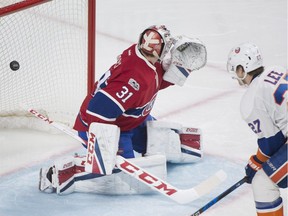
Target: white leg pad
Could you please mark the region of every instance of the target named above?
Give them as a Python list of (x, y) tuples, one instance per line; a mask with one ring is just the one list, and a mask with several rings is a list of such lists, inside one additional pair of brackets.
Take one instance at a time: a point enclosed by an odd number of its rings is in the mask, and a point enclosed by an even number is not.
[(81, 157), (77, 156), (74, 157), (70, 156), (72, 157), (67, 157), (56, 161), (53, 167), (54, 172), (52, 176), (52, 184), (53, 188), (56, 188), (56, 193), (59, 195), (64, 195), (72, 193), (75, 191), (75, 176), (80, 175), (84, 175), (88, 174), (84, 172), (85, 168), (84, 166), (85, 162), (85, 157)]
[[(59, 195), (66, 195), (75, 192), (80, 192), (113, 195), (145, 194), (154, 192), (153, 190), (136, 179), (122, 172), (115, 173), (110, 175), (101, 176), (87, 179), (86, 177), (91, 174), (86, 172), (84, 167), (85, 163), (85, 157), (80, 157), (72, 157), (64, 158), (55, 162), (53, 166), (52, 183), (46, 180), (46, 171), (43, 175), (42, 188), (39, 184), (39, 189), (44, 192), (49, 193), (55, 192)], [(143, 157), (128, 159), (142, 168), (164, 180), (167, 178), (166, 158), (162, 155), (154, 155), (152, 156)], [(80, 177), (84, 180), (74, 180)]]
[(77, 156), (74, 157), (67, 157), (56, 161), (53, 166), (52, 166), (48, 168), (43, 168), (40, 170), (39, 189), (40, 191), (48, 193), (52, 193), (55, 192), (60, 195), (65, 194), (69, 194), (75, 191), (75, 181), (74, 179), (75, 175), (83, 175), (88, 174), (84, 172), (85, 157), (81, 157)]
[(89, 135), (87, 148), (87, 152), (85, 170), (86, 172), (100, 174), (104, 175), (108, 175), (112, 174), (112, 171), (115, 166), (116, 162), (116, 155), (118, 150), (118, 146), (120, 134), (120, 128), (115, 125), (106, 124), (98, 123), (92, 123), (89, 128)]
[(203, 154), (201, 144), (202, 146), (201, 130), (198, 128), (186, 127), (182, 127), (182, 125), (176, 123), (156, 121), (148, 121), (147, 124), (147, 132), (148, 136), (147, 143), (147, 155), (161, 154), (166, 156), (168, 162), (177, 163), (192, 163), (197, 161), (202, 158)]
[[(78, 181), (74, 183), (76, 187), (75, 191), (80, 192), (85, 192), (101, 194), (114, 195), (123, 195), (140, 194), (153, 193), (154, 191), (150, 188), (129, 175), (128, 175), (123, 172), (119, 172), (108, 176), (108, 175), (101, 177), (83, 181)], [(166, 179), (167, 175), (166, 160), (165, 156), (161, 155), (155, 155), (151, 156), (143, 157), (128, 159), (137, 165), (141, 167), (162, 179)]]

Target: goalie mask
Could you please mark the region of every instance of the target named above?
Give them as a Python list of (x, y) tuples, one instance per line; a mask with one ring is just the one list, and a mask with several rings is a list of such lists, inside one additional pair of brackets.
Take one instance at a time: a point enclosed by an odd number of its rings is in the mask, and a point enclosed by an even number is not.
[[(233, 78), (238, 80), (240, 84), (241, 84), (246, 77), (249, 72), (253, 71), (258, 68), (263, 66), (263, 62), (261, 54), (259, 48), (254, 44), (250, 42), (246, 42), (239, 45), (231, 49), (231, 50), (228, 56), (227, 67), (227, 71), (232, 74)], [(242, 66), (244, 70), (245, 73), (243, 77), (238, 77), (236, 73), (236, 70), (238, 66)]]
[(138, 49), (145, 54), (148, 55), (158, 58), (158, 61), (162, 61), (164, 57), (167, 53), (171, 47), (172, 43), (170, 32), (165, 26), (166, 25), (161, 25), (159, 26), (153, 25), (144, 30), (140, 35), (140, 36), (138, 44)]

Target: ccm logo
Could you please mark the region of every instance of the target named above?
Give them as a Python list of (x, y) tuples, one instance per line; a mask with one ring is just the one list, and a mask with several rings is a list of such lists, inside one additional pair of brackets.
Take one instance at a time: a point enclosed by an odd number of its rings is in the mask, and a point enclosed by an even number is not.
[(123, 169), (130, 173), (132, 173), (138, 176), (139, 178), (140, 179), (148, 184), (153, 185), (156, 189), (161, 190), (162, 190), (169, 196), (173, 195), (176, 191), (177, 192), (174, 188), (168, 188), (168, 185), (162, 182), (155, 177), (154, 177), (134, 166), (127, 161), (125, 161), (120, 164), (120, 165)]
[(43, 120), (48, 122), (50, 124), (54, 122), (52, 121), (51, 121), (46, 117), (41, 114), (35, 110), (31, 109), (30, 112), (30, 113), (39, 118)]
[(95, 139), (96, 135), (94, 133), (90, 133), (89, 136), (88, 144), (87, 149), (88, 150), (87, 153), (88, 151), (87, 156), (87, 163), (92, 165), (93, 160), (94, 148)]

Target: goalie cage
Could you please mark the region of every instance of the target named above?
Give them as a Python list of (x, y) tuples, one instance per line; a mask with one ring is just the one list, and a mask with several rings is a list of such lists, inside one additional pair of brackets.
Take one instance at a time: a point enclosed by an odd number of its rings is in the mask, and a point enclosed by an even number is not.
[[(95, 67), (95, 0), (0, 0), (0, 21), (1, 25), (0, 32), (0, 54), (1, 58), (0, 65), (0, 128), (15, 128), (26, 127), (35, 129), (39, 129), (37, 122), (33, 121), (33, 117), (27, 116), (26, 110), (21, 107), (22, 103), (36, 108), (45, 112), (47, 116), (53, 118), (55, 121), (64, 123), (70, 126), (73, 124), (83, 99), (94, 83), (95, 75), (94, 71)], [(41, 130), (46, 130), (45, 126), (41, 125)], [(15, 65), (10, 65), (13, 60)]]

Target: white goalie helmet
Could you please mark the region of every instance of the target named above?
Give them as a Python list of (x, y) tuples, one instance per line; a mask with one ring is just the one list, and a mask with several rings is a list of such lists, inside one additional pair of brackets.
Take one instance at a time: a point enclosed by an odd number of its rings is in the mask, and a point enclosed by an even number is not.
[[(261, 53), (258, 47), (254, 44), (250, 42), (247, 42), (240, 44), (232, 48), (230, 52), (229, 52), (227, 64), (227, 71), (232, 74), (233, 77), (241, 81), (244, 80), (248, 73), (255, 70), (256, 69), (263, 66), (263, 62)], [(236, 73), (237, 66), (242, 66), (244, 70), (245, 74), (244, 77), (238, 77)]]
[(164, 57), (168, 52), (169, 51), (172, 44), (172, 40), (171, 37), (170, 32), (166, 27), (165, 25), (153, 25), (144, 30), (140, 35), (138, 45), (138, 49), (142, 51), (143, 53), (157, 57), (159, 61), (162, 61)]

